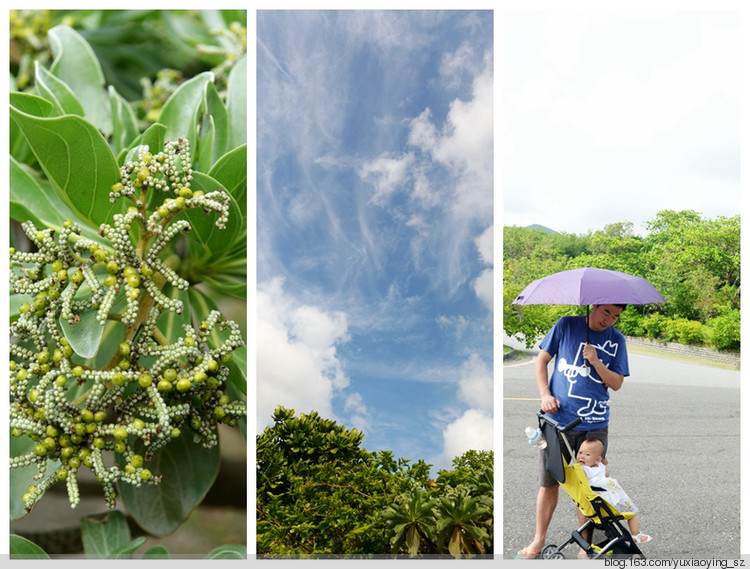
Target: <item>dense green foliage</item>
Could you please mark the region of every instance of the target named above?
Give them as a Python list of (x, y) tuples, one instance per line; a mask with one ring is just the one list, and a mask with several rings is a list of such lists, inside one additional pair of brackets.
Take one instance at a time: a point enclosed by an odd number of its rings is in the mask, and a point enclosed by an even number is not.
[(416, 556), (435, 555), (466, 557), (493, 553), (493, 452), (470, 451), (455, 459), (453, 471), (440, 470), (436, 480), (430, 480), (430, 465), (421, 460), (395, 459), (390, 451), (369, 452), (360, 446), (365, 435), (355, 429), (347, 429), (314, 413), (295, 416), (294, 411), (278, 407), (273, 416), (274, 424), (257, 437), (257, 553), (261, 555), (307, 557), (326, 555), (341, 557), (408, 554)]
[(520, 320), (518, 309), (510, 304), (526, 285), (538, 278), (560, 271), (588, 266), (621, 271), (646, 278), (658, 289), (667, 302), (643, 306), (630, 306), (623, 312), (617, 326), (624, 334), (697, 345), (705, 345), (724, 350), (740, 350), (740, 216), (704, 219), (698, 212), (663, 210), (647, 224), (648, 234), (644, 237), (634, 235), (632, 224), (625, 222), (608, 225), (603, 229), (586, 235), (557, 234), (541, 230), (506, 226), (503, 233), (504, 327), (507, 334), (514, 335), (532, 345), (564, 314), (581, 313), (586, 309), (563, 306), (523, 306)]
[(245, 429), (246, 357), (243, 335), (247, 256), (246, 197), (247, 192), (245, 15), (242, 11), (11, 11), (10, 153), (11, 279), (10, 313), (11, 519), (23, 517), (56, 483), (66, 487), (71, 508), (79, 503), (78, 473), (91, 470), (102, 488), (101, 505), (112, 510), (120, 499), (143, 530), (163, 536), (176, 530), (207, 494), (219, 471), (218, 423)]

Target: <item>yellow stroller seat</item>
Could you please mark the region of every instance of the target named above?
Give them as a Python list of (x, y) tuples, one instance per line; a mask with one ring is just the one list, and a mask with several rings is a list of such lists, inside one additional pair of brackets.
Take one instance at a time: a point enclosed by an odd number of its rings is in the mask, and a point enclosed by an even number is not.
[[(562, 549), (571, 544), (575, 543), (585, 550), (590, 558), (619, 557), (634, 557), (645, 558), (627, 529), (619, 522), (632, 518), (634, 514), (630, 512), (620, 512), (591, 487), (581, 466), (574, 459), (575, 455), (564, 433), (582, 422), (579, 418), (567, 425), (562, 426), (540, 411), (538, 414), (540, 426), (547, 442), (546, 455), (547, 469), (565, 491), (574, 501), (587, 520), (581, 527), (571, 533), (571, 537), (561, 545), (548, 545), (542, 551), (542, 557), (548, 559), (565, 559)], [(589, 543), (582, 535), (588, 528), (595, 528), (604, 532), (606, 538), (598, 543)]]

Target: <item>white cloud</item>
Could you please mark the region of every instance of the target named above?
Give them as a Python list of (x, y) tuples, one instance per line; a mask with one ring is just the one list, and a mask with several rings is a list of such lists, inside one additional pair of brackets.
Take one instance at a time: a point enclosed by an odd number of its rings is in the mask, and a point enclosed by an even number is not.
[(410, 179), (409, 169), (413, 166), (414, 158), (412, 154), (393, 155), (389, 153), (385, 153), (375, 159), (362, 165), (358, 173), (361, 179), (370, 183), (375, 187), (375, 192), (371, 199), (371, 203), (381, 204), (385, 203), (390, 195), (406, 183)]
[[(474, 290), (477, 296), (488, 309), (492, 312), (494, 307), (494, 273), (492, 268), (484, 270), (473, 282)], [(480, 236), (475, 239), (475, 243), (481, 260), (484, 264), (493, 266), (494, 262), (494, 245), (493, 230), (494, 226), (490, 225)]]
[(457, 399), (469, 407), (463, 414), (454, 420), (443, 429), (443, 457), (449, 461), (469, 450), (493, 450), (493, 378), (492, 371), (478, 354), (472, 354), (461, 366), (457, 392)]
[(493, 379), (492, 372), (484, 361), (477, 354), (473, 354), (461, 365), (461, 374), (458, 386), (458, 399), (471, 407), (480, 409), (480, 410), (491, 413), (493, 408)]
[(353, 393), (346, 398), (343, 409), (349, 413), (348, 425), (349, 424), (361, 432), (368, 433), (371, 424), (369, 412), (360, 393)]
[(731, 11), (650, 11), (638, 14), (601, 11), (511, 14), (505, 19), (504, 80), (504, 208), (506, 224), (521, 226), (538, 223), (559, 231), (582, 234), (613, 222), (630, 221), (637, 227), (655, 216), (660, 209), (695, 209), (707, 216), (739, 214), (740, 202), (740, 25)]
[(313, 410), (326, 417), (333, 417), (332, 399), (336, 392), (347, 386), (349, 382), (335, 347), (348, 340), (346, 315), (340, 312), (326, 312), (316, 307), (301, 304), (283, 290), (283, 279), (276, 278), (258, 285), (256, 297), (257, 402), (256, 409), (257, 417), (256, 426), (260, 432), (269, 421), (273, 410), (279, 405), (293, 409), (298, 413), (306, 413)]
[(457, 99), (452, 102), (442, 131), (433, 124), (431, 109), (426, 109), (410, 123), (409, 144), (418, 148), (438, 165), (448, 168), (452, 176), (451, 185), (453, 191), (445, 194), (452, 208), (463, 219), (490, 219), (492, 214), (493, 138), (493, 76), (491, 67), (488, 63), (486, 69), (474, 79), (472, 99), (465, 101)]
[(484, 264), (492, 266), (494, 263), (494, 225), (490, 225), (475, 241), (480, 258)]
[(440, 66), (440, 73), (447, 81), (448, 87), (458, 87), (460, 84), (460, 78), (461, 74), (471, 67), (474, 59), (474, 50), (469, 42), (464, 42), (455, 52), (444, 54)]
[(456, 457), (460, 456), (469, 450), (493, 450), (493, 418), (485, 412), (475, 409), (468, 409), (460, 418), (453, 422), (443, 431), (444, 451), (444, 457), (450, 462)]
[(455, 338), (460, 341), (470, 324), (470, 321), (462, 315), (448, 317), (444, 315), (440, 315), (437, 319), (438, 324), (442, 327), (456, 330), (455, 331)]
[(475, 294), (490, 311), (494, 311), (494, 273), (493, 269), (485, 269), (473, 283)]

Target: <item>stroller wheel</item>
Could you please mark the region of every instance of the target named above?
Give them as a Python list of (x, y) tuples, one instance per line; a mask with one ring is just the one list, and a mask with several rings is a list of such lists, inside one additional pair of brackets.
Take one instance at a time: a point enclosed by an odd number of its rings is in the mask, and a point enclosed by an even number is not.
[(561, 552), (557, 551), (558, 547), (557, 545), (547, 545), (542, 549), (541, 556), (544, 559), (564, 559), (565, 557)]

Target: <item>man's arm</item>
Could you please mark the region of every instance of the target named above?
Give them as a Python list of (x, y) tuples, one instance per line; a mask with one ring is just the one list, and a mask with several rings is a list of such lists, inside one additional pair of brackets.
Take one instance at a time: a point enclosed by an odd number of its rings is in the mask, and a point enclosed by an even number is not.
[(560, 402), (551, 394), (549, 387), (548, 365), (552, 357), (549, 353), (544, 350), (540, 350), (539, 354), (535, 362), (535, 376), (537, 385), (541, 399), (541, 408), (544, 413), (556, 413), (560, 406)]
[(589, 344), (585, 344), (583, 352), (584, 356), (592, 367), (596, 370), (603, 383), (608, 387), (616, 391), (622, 387), (624, 380), (624, 375), (615, 372), (609, 369), (599, 358), (595, 347)]

